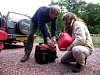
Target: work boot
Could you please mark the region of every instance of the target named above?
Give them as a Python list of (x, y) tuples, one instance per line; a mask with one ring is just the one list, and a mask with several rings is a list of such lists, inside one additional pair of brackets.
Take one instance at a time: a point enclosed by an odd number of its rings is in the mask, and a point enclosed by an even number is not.
[(22, 58), (20, 62), (25, 62), (25, 61), (29, 60), (30, 56), (29, 58), (29, 54), (25, 54), (23, 58)]
[(76, 73), (81, 71), (84, 67), (83, 65), (82, 65), (77, 62), (77, 64), (72, 68), (72, 72)]

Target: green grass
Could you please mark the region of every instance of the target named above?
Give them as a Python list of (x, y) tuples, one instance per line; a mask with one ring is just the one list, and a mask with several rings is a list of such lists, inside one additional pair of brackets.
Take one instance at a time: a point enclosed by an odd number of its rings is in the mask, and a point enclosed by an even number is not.
[(100, 36), (92, 36), (93, 44), (95, 48), (100, 48)]
[(39, 37), (35, 37), (37, 38), (33, 41), (36, 43), (40, 43), (43, 42), (43, 38)]

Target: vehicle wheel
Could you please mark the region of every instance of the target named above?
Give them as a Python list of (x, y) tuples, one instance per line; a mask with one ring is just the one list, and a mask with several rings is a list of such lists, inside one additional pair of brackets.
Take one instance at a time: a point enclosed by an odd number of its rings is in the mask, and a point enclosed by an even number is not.
[(31, 22), (30, 21), (26, 19), (23, 19), (19, 21), (17, 25), (17, 28), (20, 33), (26, 35), (29, 33), (30, 29), (30, 24)]

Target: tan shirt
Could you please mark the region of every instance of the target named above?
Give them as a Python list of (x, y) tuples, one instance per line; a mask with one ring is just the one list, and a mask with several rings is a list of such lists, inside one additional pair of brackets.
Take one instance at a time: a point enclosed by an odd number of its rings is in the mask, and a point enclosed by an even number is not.
[(73, 43), (69, 46), (68, 50), (70, 50), (75, 46), (80, 45), (85, 46), (89, 49), (87, 50), (90, 50), (90, 55), (94, 49), (91, 37), (89, 31), (87, 27), (83, 22), (79, 21), (75, 21), (73, 25), (72, 32), (72, 36), (74, 39)]

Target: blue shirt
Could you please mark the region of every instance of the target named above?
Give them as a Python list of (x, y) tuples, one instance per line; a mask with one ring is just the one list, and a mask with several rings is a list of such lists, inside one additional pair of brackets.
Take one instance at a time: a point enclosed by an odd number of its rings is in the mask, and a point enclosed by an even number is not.
[(39, 8), (36, 12), (32, 18), (32, 21), (36, 26), (37, 24), (43, 36), (45, 37), (49, 36), (49, 35), (48, 31), (46, 27), (46, 23), (52, 22), (51, 23), (51, 36), (56, 36), (56, 31), (57, 27), (56, 22), (56, 17), (53, 21), (50, 17), (49, 14), (49, 10), (50, 8), (43, 6)]

